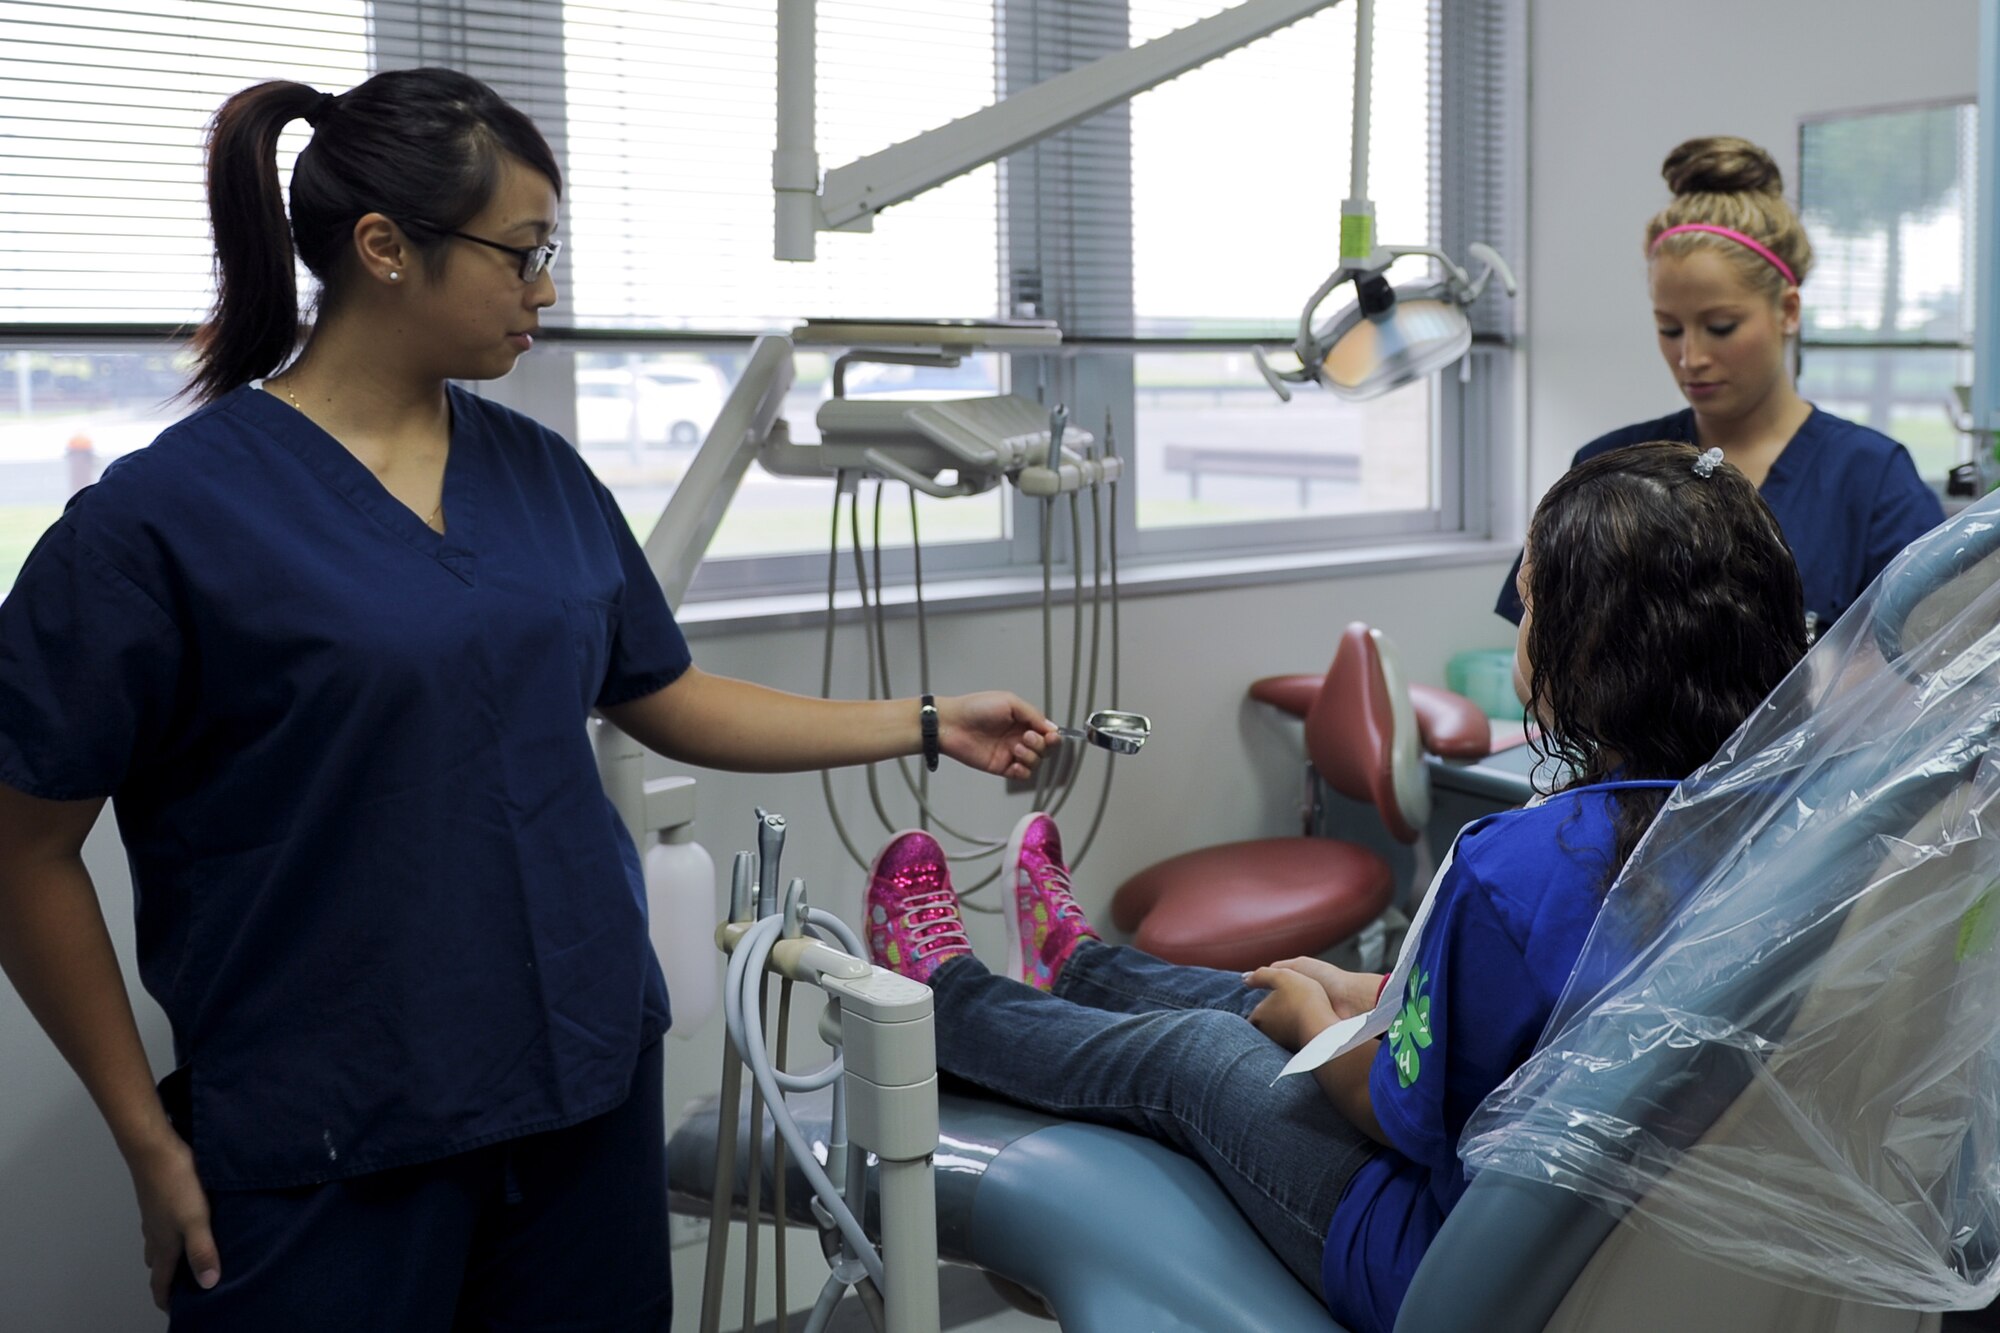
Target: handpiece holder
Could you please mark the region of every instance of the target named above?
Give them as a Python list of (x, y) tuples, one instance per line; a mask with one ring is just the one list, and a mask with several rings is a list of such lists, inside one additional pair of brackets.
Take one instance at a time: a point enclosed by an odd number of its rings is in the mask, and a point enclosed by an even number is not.
[(897, 481), (936, 499), (982, 494), (1007, 481), (1029, 497), (1048, 498), (1118, 481), (1123, 465), (1114, 453), (1096, 450), (1091, 433), (1071, 426), (1066, 406), (1048, 407), (1016, 394), (914, 400), (865, 394), (849, 396), (848, 369), (858, 363), (956, 368), (966, 356), (986, 351), (1054, 355), (1063, 343), (1060, 328), (1046, 321), (869, 323), (810, 321), (794, 334), (800, 344), (848, 341), (855, 346), (835, 361), (831, 396), (816, 412), (820, 443), (802, 445), (775, 431), (761, 443), (757, 459), (766, 472), (787, 477), (841, 476), (849, 484), (865, 479)]
[[(780, 900), (774, 886), (785, 821), (759, 810), (759, 854), (739, 853), (734, 864), (731, 919), (716, 929), (717, 946), (730, 956), (725, 1003), (730, 1048), (724, 1058), (741, 1058), (762, 1091), (780, 1140), (811, 1185), (833, 1269), (806, 1329), (819, 1333), (846, 1288), (866, 1284), (881, 1300), (883, 1333), (936, 1333), (940, 1323), (933, 1158), (939, 1141), (932, 992), (928, 987), (865, 961), (859, 939), (837, 916), (809, 907), (803, 881), (794, 877)], [(838, 1054), (815, 1073), (778, 1071), (764, 1042), (763, 978), (770, 973), (823, 990), (830, 1003), (818, 1029)], [(847, 1142), (823, 1164), (783, 1103), (785, 1093), (819, 1088), (836, 1083), (836, 1124), (845, 1122)], [(865, 1161), (871, 1153), (879, 1162), (881, 1245), (878, 1249), (861, 1227), (859, 1182), (850, 1178), (845, 1196), (828, 1169)], [(733, 1123), (737, 1107), (723, 1105), (724, 1123)], [(718, 1162), (718, 1170), (734, 1175), (734, 1162)]]

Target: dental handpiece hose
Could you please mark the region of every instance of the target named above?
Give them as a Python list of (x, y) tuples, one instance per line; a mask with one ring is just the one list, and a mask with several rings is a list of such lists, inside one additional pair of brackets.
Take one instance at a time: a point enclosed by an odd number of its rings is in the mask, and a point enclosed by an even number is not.
[[(875, 979), (865, 998), (897, 983), (880, 979), (894, 976), (863, 962), (859, 940), (838, 918), (815, 909), (806, 914), (815, 940), (780, 940), (781, 920), (772, 916), (735, 932), (725, 990), (725, 1017), (730, 1035), (772, 1111), (775, 1130), (869, 1278), (879, 1283), (883, 1275), (882, 1259), (784, 1103), (784, 1093), (835, 1087), (836, 1117), (849, 1089), (841, 1054), (813, 1074), (778, 1075), (771, 1061), (762, 1023), (754, 1013), (768, 966), (796, 979), (806, 979), (832, 993), (844, 984)], [(926, 1028), (907, 1030), (906, 1035), (922, 1041), (923, 1081), (931, 1086), (926, 1117), (931, 1123), (927, 1154), (935, 1149), (935, 1054)], [(913, 998), (929, 1004), (929, 990), (917, 985)]]
[[(746, 1230), (743, 1317), (746, 1328), (756, 1323), (756, 1298), (761, 1226), (764, 1144), (763, 1126), (764, 1100), (761, 1084), (753, 1083), (750, 1107), (750, 1151), (746, 1199), (748, 1220)], [(756, 914), (759, 921), (778, 913), (777, 885), (786, 829), (784, 816), (756, 809), (758, 886)], [(769, 1021), (769, 979), (758, 979), (759, 1011), (752, 1021), (762, 1024)], [(774, 1228), (774, 1245), (783, 1245), (783, 1222), (781, 1217)], [(782, 1048), (776, 1057), (782, 1062)]]
[[(720, 1313), (733, 1194), (739, 1113), (742, 1103), (742, 1062), (732, 1041), (724, 1040), (722, 1081), (718, 1105), (717, 1152), (711, 1203), (699, 1333), (720, 1333)], [(754, 913), (756, 866), (753, 852), (737, 852), (732, 867), (729, 923), (748, 924)], [(718, 931), (717, 948), (724, 947)]]
[[(773, 1245), (776, 1333), (788, 1333), (787, 1288), (787, 1173), (780, 1159), (774, 1159), (774, 1232)], [(783, 938), (796, 941), (804, 936), (805, 886), (801, 878), (790, 880), (783, 904)], [(794, 981), (787, 977), (780, 981), (776, 1047), (774, 1054), (774, 1066), (780, 1075), (785, 1074)], [(783, 849), (781, 836), (773, 852), (774, 861)]]

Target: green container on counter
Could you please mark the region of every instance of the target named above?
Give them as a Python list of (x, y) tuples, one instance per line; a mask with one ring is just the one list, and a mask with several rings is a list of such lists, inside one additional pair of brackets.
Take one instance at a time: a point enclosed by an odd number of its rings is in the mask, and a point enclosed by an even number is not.
[(1448, 660), (1446, 668), (1446, 688), (1468, 698), (1493, 718), (1515, 720), (1524, 719), (1524, 710), (1514, 691), (1512, 678), (1515, 653), (1512, 649), (1483, 649), (1457, 653)]

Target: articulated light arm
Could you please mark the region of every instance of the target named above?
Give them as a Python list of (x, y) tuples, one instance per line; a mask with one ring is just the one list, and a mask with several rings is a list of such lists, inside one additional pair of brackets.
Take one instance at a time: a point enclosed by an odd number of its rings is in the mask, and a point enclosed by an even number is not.
[(1137, 94), (1282, 29), (1335, 2), (1331, 0), (1248, 0), (1209, 18), (1050, 79), (981, 110), (829, 172), (819, 189), (814, 131), (814, 0), (780, 0), (778, 46), (778, 143), (773, 165), (777, 196), (776, 259), (812, 260), (817, 230), (868, 230), (874, 214), (1078, 123)]

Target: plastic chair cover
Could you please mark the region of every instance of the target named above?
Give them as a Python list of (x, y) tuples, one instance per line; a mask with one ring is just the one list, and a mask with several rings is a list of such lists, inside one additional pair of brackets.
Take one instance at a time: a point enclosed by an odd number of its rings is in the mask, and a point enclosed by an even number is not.
[(2000, 1292), (2000, 836), (2000, 763), (2000, 497), (1963, 512), (1901, 555), (1712, 761), (1675, 792), (1614, 885), (1537, 1051), (1473, 1116), (1459, 1147), (1469, 1172), (1497, 1171), (1563, 1186), (1695, 1253), (1775, 1282), (1846, 1299), (1919, 1310), (1984, 1306)]

